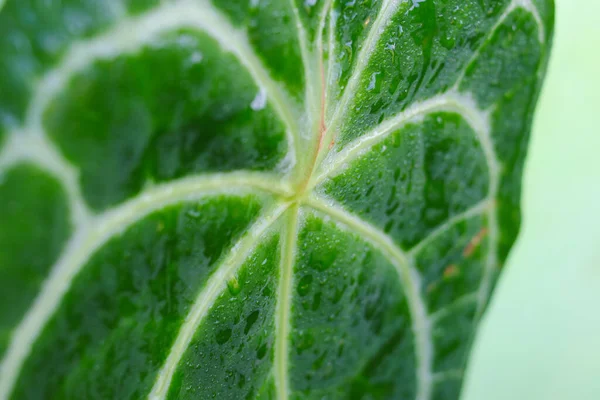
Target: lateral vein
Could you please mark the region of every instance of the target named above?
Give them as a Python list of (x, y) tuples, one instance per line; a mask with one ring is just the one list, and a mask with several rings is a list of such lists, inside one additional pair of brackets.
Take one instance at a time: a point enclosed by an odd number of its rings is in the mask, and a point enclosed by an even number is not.
[(299, 11), (294, 0), (288, 0), (293, 13), (302, 60), (304, 65), (305, 87), (305, 107), (311, 107), (312, 120), (318, 115), (318, 79), (314, 69), (314, 62), (312, 59), (312, 53), (309, 49), (308, 41), (306, 31), (301, 19)]
[(157, 400), (166, 398), (172, 378), (183, 355), (191, 342), (195, 332), (215, 301), (222, 292), (228, 279), (242, 266), (244, 261), (273, 224), (290, 205), (286, 203), (278, 205), (267, 211), (231, 249), (229, 254), (211, 276), (203, 289), (198, 295), (185, 320), (162, 368), (148, 397), (149, 400)]
[(332, 128), (338, 129), (339, 121), (343, 118), (351, 100), (356, 93), (357, 86), (360, 82), (360, 78), (369, 61), (376, 44), (384, 29), (402, 2), (407, 0), (384, 0), (382, 4), (379, 12), (369, 31), (362, 47), (357, 57), (357, 61), (336, 109), (328, 125)]
[(289, 360), (289, 351), (288, 347), (290, 330), (291, 295), (293, 278), (293, 269), (297, 240), (298, 218), (298, 205), (294, 205), (288, 210), (285, 228), (285, 240), (282, 249), (280, 277), (276, 315), (277, 315), (276, 326), (276, 338), (274, 362), (275, 366), (274, 370), (275, 374), (276, 390), (278, 400), (287, 400), (289, 395), (289, 379), (288, 374)]
[(535, 20), (538, 27), (538, 39), (540, 43), (545, 43), (545, 29), (538, 10), (531, 0), (512, 0), (510, 3), (487, 32), (482, 40), (471, 56), (469, 60), (461, 71), (454, 86), (454, 90), (458, 90), (465, 77), (467, 70), (477, 59), (480, 55), (482, 50), (498, 29), (512, 12), (518, 8), (521, 8), (531, 13)]
[[(358, 138), (344, 147), (340, 152), (329, 154), (323, 162), (321, 171), (315, 178), (310, 187), (316, 186), (327, 178), (343, 171), (353, 161), (357, 159), (372, 147), (382, 141), (390, 134), (409, 123), (414, 122), (426, 115), (439, 111), (455, 112), (462, 116), (475, 131), (489, 132), (490, 128), (489, 112), (478, 109), (472, 97), (468, 94), (451, 91), (413, 105), (404, 111), (384, 121), (369, 132)], [(497, 161), (490, 150), (492, 145), (490, 139), (482, 138), (482, 146), (487, 158), (490, 170), (497, 168)]]
[(31, 135), (24, 132), (13, 131), (9, 134), (6, 142), (0, 153), (0, 175), (10, 168), (20, 163), (25, 163), (33, 165), (51, 174), (57, 178), (66, 191), (71, 211), (71, 219), (74, 226), (79, 226), (86, 223), (92, 216), (92, 212), (87, 206), (78, 183), (79, 173), (62, 155), (45, 135)]
[(427, 314), (427, 309), (421, 293), (421, 279), (417, 270), (412, 266), (412, 262), (408, 255), (387, 235), (367, 222), (347, 211), (333, 201), (314, 195), (307, 199), (306, 204), (314, 209), (322, 212), (356, 232), (360, 234), (380, 250), (390, 261), (396, 269), (405, 292), (409, 309), (411, 314), (412, 330), (415, 337), (415, 349), (417, 364), (417, 393), (416, 400), (428, 400), (431, 396), (433, 350), (431, 331), (431, 323)]
[(461, 307), (471, 304), (471, 303), (478, 304), (479, 297), (477, 292), (473, 292), (464, 295), (455, 300), (451, 303), (436, 311), (430, 315), (430, 319), (432, 324), (436, 324), (441, 319), (448, 315), (454, 310)]
[(432, 231), (423, 239), (409, 250), (407, 254), (411, 257), (414, 257), (430, 243), (437, 238), (442, 235), (458, 223), (465, 221), (474, 217), (479, 216), (487, 212), (490, 206), (493, 201), (488, 198), (486, 198), (475, 204), (466, 210), (451, 217), (444, 223), (440, 225)]
[(36, 87), (27, 112), (24, 130), (42, 134), (42, 116), (48, 105), (68, 84), (73, 75), (100, 59), (110, 59), (122, 54), (136, 52), (142, 45), (153, 42), (157, 35), (174, 29), (187, 27), (200, 29), (216, 39), (225, 51), (232, 52), (248, 70), (261, 90), (265, 90), (272, 105), (287, 127), (290, 150), (296, 151), (295, 139), (299, 136), (299, 132), (294, 111), (295, 105), (286, 93), (271, 76), (254, 51), (246, 34), (232, 26), (230, 22), (206, 0), (182, 0), (174, 2), (163, 2), (161, 6), (139, 16), (127, 18), (117, 24), (105, 33), (88, 40), (78, 41), (72, 44), (59, 64), (42, 77)]
[(39, 336), (48, 321), (58, 308), (63, 297), (70, 287), (72, 281), (84, 266), (92, 254), (111, 238), (151, 212), (171, 204), (201, 199), (210, 195), (251, 193), (255, 190), (287, 196), (286, 188), (276, 182), (270, 182), (263, 173), (237, 173), (215, 174), (207, 176), (190, 177), (153, 187), (121, 205), (93, 217), (85, 224), (79, 226), (68, 242), (62, 254), (52, 268), (50, 274), (42, 285), (40, 292), (18, 326), (13, 330), (10, 343), (0, 366), (0, 399), (8, 398), (17, 379), (21, 368), (28, 356), (35, 341)]

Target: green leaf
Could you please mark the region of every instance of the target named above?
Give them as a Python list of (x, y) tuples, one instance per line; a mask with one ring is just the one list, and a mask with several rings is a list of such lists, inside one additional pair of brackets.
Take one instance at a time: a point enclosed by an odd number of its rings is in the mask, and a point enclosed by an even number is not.
[(553, 29), (552, 0), (118, 0), (5, 1), (0, 10), (0, 399), (82, 398), (379, 399), (445, 400), (458, 398), (470, 346), (498, 272), (518, 233), (521, 175), (534, 108), (547, 61)]

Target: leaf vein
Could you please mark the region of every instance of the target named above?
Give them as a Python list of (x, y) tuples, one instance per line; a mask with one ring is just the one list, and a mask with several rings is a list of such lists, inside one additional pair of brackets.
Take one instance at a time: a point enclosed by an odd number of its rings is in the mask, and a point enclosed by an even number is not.
[(367, 222), (347, 211), (340, 206), (327, 199), (313, 195), (306, 200), (306, 205), (314, 209), (322, 212), (346, 226), (354, 232), (358, 233), (375, 246), (387, 257), (396, 269), (401, 283), (404, 289), (411, 315), (412, 328), (415, 339), (415, 349), (417, 364), (417, 400), (428, 400), (431, 396), (433, 348), (431, 332), (431, 323), (427, 313), (426, 305), (421, 293), (421, 278), (418, 272), (412, 265), (412, 260), (389, 236)]
[(289, 350), (288, 346), (289, 342), (291, 311), (291, 297), (293, 277), (293, 269), (297, 240), (298, 218), (298, 204), (289, 208), (285, 228), (285, 237), (282, 248), (281, 264), (276, 315), (277, 315), (276, 326), (276, 340), (274, 361), (275, 365), (275, 377), (277, 398), (280, 400), (287, 400), (289, 395), (289, 379), (288, 375), (289, 363)]
[(224, 50), (232, 52), (248, 70), (260, 88), (265, 91), (273, 106), (287, 128), (289, 151), (296, 156), (297, 151), (295, 142), (299, 135), (295, 112), (295, 105), (281, 86), (273, 79), (252, 48), (245, 33), (233, 27), (226, 18), (206, 0), (182, 0), (175, 2), (165, 2), (160, 7), (136, 17), (126, 18), (104, 33), (88, 40), (78, 41), (72, 44), (59, 64), (42, 77), (36, 87), (26, 114), (25, 131), (35, 134), (43, 133), (42, 123), (43, 113), (52, 100), (66, 87), (71, 77), (97, 60), (112, 58), (122, 54), (134, 52), (144, 45), (150, 43), (160, 34), (173, 29), (186, 27), (200, 29), (215, 38)]
[(362, 47), (358, 54), (356, 63), (351, 75), (346, 86), (343, 91), (342, 96), (333, 115), (329, 124), (330, 128), (338, 129), (338, 125), (348, 108), (349, 104), (356, 92), (360, 79), (362, 73), (367, 66), (376, 44), (384, 29), (402, 2), (407, 0), (384, 0), (382, 4), (379, 12), (369, 31)]
[(70, 287), (72, 281), (85, 265), (93, 253), (114, 236), (122, 232), (130, 225), (152, 212), (174, 203), (195, 200), (211, 195), (244, 193), (253, 190), (287, 196), (286, 187), (276, 182), (270, 182), (266, 174), (250, 173), (230, 173), (184, 178), (165, 184), (155, 186), (123, 204), (91, 218), (87, 223), (77, 227), (76, 231), (69, 240), (63, 252), (51, 269), (50, 274), (43, 284), (40, 292), (18, 326), (14, 329), (10, 343), (0, 366), (0, 399), (8, 398), (17, 379), (19, 371), (27, 358), (35, 341), (41, 333), (46, 324), (58, 308), (63, 297)]
[(466, 73), (469, 68), (477, 59), (480, 55), (482, 50), (511, 13), (518, 8), (521, 8), (531, 13), (536, 21), (538, 28), (538, 39), (541, 43), (545, 43), (545, 28), (537, 9), (531, 0), (512, 0), (490, 29), (486, 33), (483, 39), (476, 48), (460, 73), (454, 85), (454, 90), (458, 90), (465, 77)]
[(12, 167), (20, 163), (26, 163), (37, 167), (53, 175), (62, 185), (66, 192), (71, 212), (71, 219), (74, 226), (79, 226), (86, 223), (92, 216), (92, 212), (88, 207), (81, 192), (79, 184), (79, 170), (69, 163), (63, 156), (52, 142), (44, 135), (31, 135), (25, 132), (13, 131), (9, 135), (0, 153), (0, 175)]
[(263, 215), (257, 218), (257, 221), (248, 231), (231, 249), (228, 257), (224, 259), (217, 269), (211, 276), (204, 287), (198, 295), (179, 331), (178, 335), (170, 349), (169, 354), (162, 368), (148, 397), (151, 400), (166, 399), (172, 378), (182, 357), (189, 346), (198, 327), (224, 288), (228, 279), (242, 266), (244, 261), (273, 224), (274, 224), (289, 205), (284, 203), (274, 207)]
[(310, 187), (314, 187), (328, 178), (341, 172), (347, 167), (371, 148), (382, 141), (391, 133), (409, 123), (416, 121), (424, 116), (437, 111), (447, 111), (457, 113), (463, 117), (476, 132), (486, 156), (488, 167), (491, 173), (499, 168), (489, 133), (490, 127), (489, 112), (478, 109), (470, 95), (452, 91), (431, 98), (425, 101), (417, 103), (395, 116), (384, 121), (369, 132), (350, 143), (339, 152), (329, 154), (322, 164), (320, 173), (316, 176)]
[(493, 203), (490, 199), (487, 198), (477, 203), (460, 213), (454, 215), (445, 222), (432, 231), (423, 239), (409, 250), (408, 253), (410, 257), (414, 257), (434, 240), (448, 231), (458, 223), (465, 221), (474, 217), (479, 216), (487, 212)]

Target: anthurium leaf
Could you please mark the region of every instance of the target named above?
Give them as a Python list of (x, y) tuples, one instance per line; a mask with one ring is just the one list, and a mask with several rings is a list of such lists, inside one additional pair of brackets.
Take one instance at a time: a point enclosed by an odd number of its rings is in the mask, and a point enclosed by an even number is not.
[(518, 232), (521, 176), (533, 112), (548, 57), (553, 28), (552, 0), (72, 0), (54, 1), (6, 0), (0, 9), (0, 399), (346, 399), (397, 399), (446, 400), (458, 398), (471, 343), (499, 270)]

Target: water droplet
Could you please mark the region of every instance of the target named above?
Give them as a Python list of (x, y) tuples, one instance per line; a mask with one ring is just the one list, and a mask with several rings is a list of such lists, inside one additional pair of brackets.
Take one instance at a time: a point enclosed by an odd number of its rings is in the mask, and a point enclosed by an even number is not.
[(251, 103), (251, 108), (255, 111), (259, 111), (265, 108), (267, 103), (267, 97), (266, 90), (262, 88), (261, 88)]
[(182, 34), (177, 37), (176, 42), (180, 47), (185, 48), (192, 48), (197, 46), (198, 44), (197, 39), (191, 35), (186, 34)]
[(236, 296), (241, 291), (241, 287), (237, 278), (233, 277), (227, 281), (227, 285), (230, 293), (234, 296)]
[(300, 354), (306, 350), (310, 349), (314, 344), (314, 336), (309, 333), (301, 333), (296, 346), (297, 353)]
[(253, 312), (246, 318), (246, 325), (244, 330), (244, 334), (248, 334), (248, 333), (254, 324), (257, 320), (259, 315), (259, 311), (257, 310)]
[(413, 6), (411, 7), (411, 11), (414, 8), (419, 7), (419, 4), (424, 2), (425, 1), (427, 0), (412, 0)]
[(203, 55), (201, 52), (197, 51), (193, 51), (187, 60), (189, 65), (193, 65), (201, 63), (203, 59)]
[(303, 296), (307, 295), (310, 289), (310, 286), (313, 280), (313, 279), (312, 275), (305, 275), (300, 281), (298, 285), (298, 295)]
[(313, 298), (312, 309), (313, 311), (317, 311), (321, 304), (321, 293), (316, 293)]
[(230, 328), (226, 328), (221, 330), (216, 334), (216, 340), (219, 345), (222, 345), (229, 341), (229, 338), (230, 340), (232, 334), (232, 330)]
[(371, 75), (370, 80), (367, 89), (369, 91), (374, 91), (377, 93), (381, 92), (380, 91), (381, 85), (381, 72), (375, 72)]
[(264, 344), (258, 348), (256, 353), (257, 357), (259, 360), (263, 358), (266, 354), (267, 350), (267, 346), (268, 345)]
[(191, 210), (189, 210), (185, 213), (192, 218), (196, 219), (200, 217), (201, 215), (200, 211), (195, 209)]

